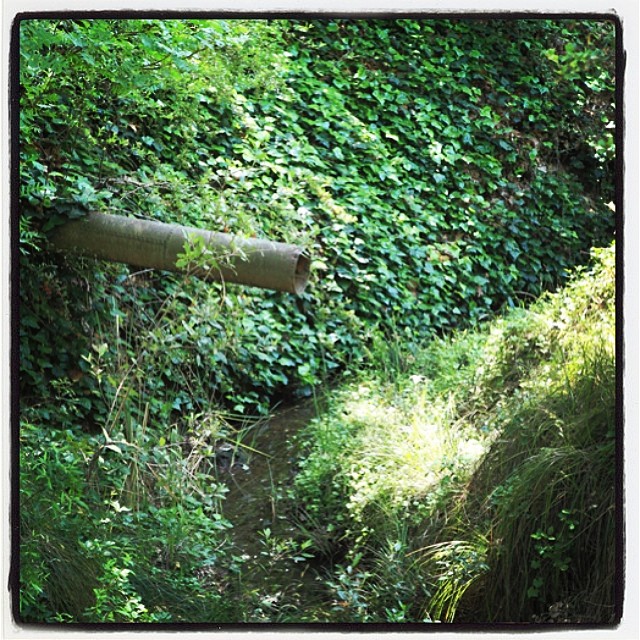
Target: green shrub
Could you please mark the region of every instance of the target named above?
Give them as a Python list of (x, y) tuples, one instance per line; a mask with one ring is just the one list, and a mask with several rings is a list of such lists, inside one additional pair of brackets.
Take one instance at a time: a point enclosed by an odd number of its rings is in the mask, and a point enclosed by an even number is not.
[(92, 518), (92, 495), (85, 492), (84, 462), (90, 450), (78, 429), (50, 430), (41, 425), (23, 422), (21, 426), (20, 469), (20, 539), (21, 543), (20, 562), (20, 615), (23, 620), (32, 622), (53, 621), (59, 616), (77, 616), (90, 604), (92, 590), (96, 584), (99, 566), (82, 551), (79, 541), (81, 531), (87, 533), (95, 529), (97, 523)]

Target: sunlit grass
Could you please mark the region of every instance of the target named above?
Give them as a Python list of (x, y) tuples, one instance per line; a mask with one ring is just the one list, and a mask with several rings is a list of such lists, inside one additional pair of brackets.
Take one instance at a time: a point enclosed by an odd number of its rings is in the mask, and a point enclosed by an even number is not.
[[(345, 565), (337, 568), (342, 595), (350, 583), (359, 593), (348, 620), (541, 621), (558, 619), (558, 610), (571, 621), (607, 622), (613, 614), (615, 528), (614, 509), (615, 390), (614, 247), (596, 252), (593, 270), (578, 273), (567, 287), (525, 308), (517, 309), (479, 329), (435, 340), (421, 350), (399, 353), (397, 340), (380, 340), (373, 346), (371, 367), (333, 396), (328, 411), (316, 420), (301, 437), (309, 446), (296, 481), (297, 496), (316, 517), (333, 523), (347, 542)], [(386, 549), (398, 549), (391, 570)]]
[[(463, 425), (455, 421), (453, 398), (430, 398), (427, 389), (420, 381), (416, 384), (409, 380), (412, 388), (394, 398), (385, 398), (378, 387), (359, 385), (348, 392), (341, 409), (341, 420), (354, 435), (347, 448), (340, 453), (348, 479), (349, 495), (347, 506), (353, 517), (359, 517), (367, 508), (374, 509), (384, 503), (385, 508), (406, 508), (411, 498), (423, 495), (446, 473), (451, 461), (471, 467), (484, 451), (487, 439), (480, 434), (470, 438)], [(407, 403), (405, 394), (411, 394), (414, 403)]]

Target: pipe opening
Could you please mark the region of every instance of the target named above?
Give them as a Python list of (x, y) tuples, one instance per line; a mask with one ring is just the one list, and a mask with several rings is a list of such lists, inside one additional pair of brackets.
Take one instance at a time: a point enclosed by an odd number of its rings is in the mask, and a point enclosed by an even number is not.
[(299, 295), (303, 292), (307, 284), (310, 272), (310, 258), (303, 253), (300, 253), (297, 258), (295, 267), (294, 280), (294, 292)]

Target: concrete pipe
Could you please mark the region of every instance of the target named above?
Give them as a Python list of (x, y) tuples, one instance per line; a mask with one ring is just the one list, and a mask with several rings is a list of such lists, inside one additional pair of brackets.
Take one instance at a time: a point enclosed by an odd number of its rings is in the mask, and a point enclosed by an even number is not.
[[(81, 218), (67, 222), (53, 230), (49, 238), (57, 249), (109, 261), (121, 262), (140, 267), (171, 271), (184, 271), (210, 281), (222, 281), (298, 294), (303, 292), (308, 281), (310, 261), (299, 246), (261, 239), (246, 238), (184, 226), (93, 212)], [(209, 269), (199, 265), (177, 266), (179, 255), (184, 253), (185, 247), (194, 242), (206, 249), (206, 254), (212, 258)]]

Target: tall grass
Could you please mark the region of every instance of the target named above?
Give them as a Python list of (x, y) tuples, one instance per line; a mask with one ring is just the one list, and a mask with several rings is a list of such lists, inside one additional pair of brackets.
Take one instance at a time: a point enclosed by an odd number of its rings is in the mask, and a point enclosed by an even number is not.
[[(609, 623), (615, 619), (615, 426), (614, 247), (595, 251), (593, 269), (579, 271), (564, 290), (545, 296), (528, 308), (516, 309), (482, 328), (436, 340), (420, 350), (399, 353), (397, 341), (380, 340), (374, 347), (372, 366), (333, 398), (328, 412), (316, 420), (301, 437), (305, 454), (296, 482), (296, 497), (316, 519), (333, 524), (344, 552), (328, 585), (333, 585), (342, 618), (353, 621), (534, 622), (538, 621)], [(402, 550), (390, 563), (389, 548)], [(390, 580), (400, 601), (385, 586)]]

